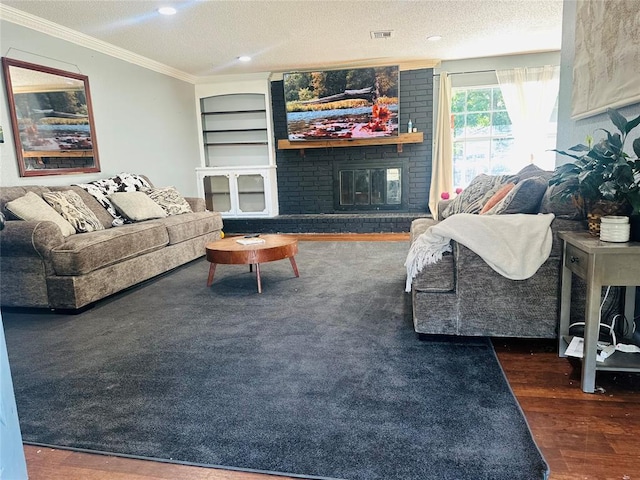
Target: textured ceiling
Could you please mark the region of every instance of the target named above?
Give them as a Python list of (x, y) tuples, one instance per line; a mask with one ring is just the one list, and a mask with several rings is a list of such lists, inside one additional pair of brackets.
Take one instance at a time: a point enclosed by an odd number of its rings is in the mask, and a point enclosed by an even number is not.
[[(429, 59), (446, 60), (559, 50), (561, 39), (562, 0), (356, 0), (348, 1), (306, 0), (289, 1), (273, 0), (144, 1), (64, 0), (0, 0), (3, 4), (95, 38), (178, 70), (194, 77), (227, 74), (283, 71), (377, 63), (412, 63)], [(171, 18), (157, 15), (156, 8), (172, 4), (179, 12)], [(373, 40), (371, 31), (392, 30), (392, 38)], [(252, 55), (253, 62), (243, 64), (236, 59), (241, 55)], [(442, 35), (442, 41), (430, 42), (425, 39), (431, 35)]]

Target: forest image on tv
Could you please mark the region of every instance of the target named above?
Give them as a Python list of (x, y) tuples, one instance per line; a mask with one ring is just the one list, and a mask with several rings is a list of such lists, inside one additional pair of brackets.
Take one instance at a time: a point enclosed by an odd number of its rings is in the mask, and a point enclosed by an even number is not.
[(326, 71), (288, 73), (284, 75), (284, 89), (288, 135), (290, 141), (357, 139), (394, 136), (398, 136), (399, 76), (399, 66), (350, 69)]

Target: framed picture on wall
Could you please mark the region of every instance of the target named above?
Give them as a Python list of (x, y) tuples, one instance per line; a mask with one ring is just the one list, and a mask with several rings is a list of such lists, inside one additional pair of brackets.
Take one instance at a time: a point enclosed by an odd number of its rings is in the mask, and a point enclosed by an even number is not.
[(88, 77), (77, 73), (69, 72), (3, 57), (2, 62), (15, 146), (20, 176), (24, 177), (76, 173), (91, 173), (100, 171)]

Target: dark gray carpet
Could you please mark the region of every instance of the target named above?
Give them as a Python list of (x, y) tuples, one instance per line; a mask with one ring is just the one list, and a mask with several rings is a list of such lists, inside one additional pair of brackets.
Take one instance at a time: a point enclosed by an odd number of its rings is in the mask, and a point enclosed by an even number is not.
[(209, 263), (201, 259), (144, 285), (114, 297), (79, 315), (4, 311), (3, 316), (24, 441), (184, 462), (253, 470), (355, 480), (480, 479), (502, 480), (543, 479), (547, 470), (487, 339), (418, 341), (411, 324), (410, 296), (403, 292), (405, 275), (403, 265), (408, 246), (403, 242), (301, 242), (297, 259), (301, 277), (295, 278), (288, 260), (262, 265), (263, 295), (256, 294), (255, 278), (244, 266), (218, 266), (212, 288), (205, 287)]

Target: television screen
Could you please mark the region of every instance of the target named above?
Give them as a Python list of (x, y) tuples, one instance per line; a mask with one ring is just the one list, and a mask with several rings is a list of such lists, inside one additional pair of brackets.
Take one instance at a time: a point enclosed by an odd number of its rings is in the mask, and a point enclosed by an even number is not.
[(395, 66), (324, 71), (288, 73), (284, 75), (284, 89), (288, 135), (289, 141), (329, 140), (340, 139), (361, 139), (394, 136), (398, 136), (399, 84), (399, 67)]

